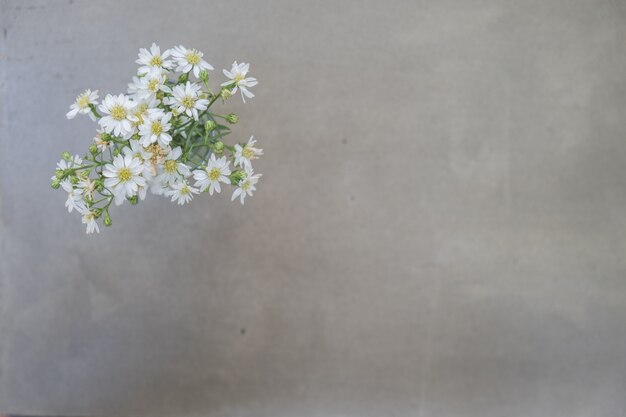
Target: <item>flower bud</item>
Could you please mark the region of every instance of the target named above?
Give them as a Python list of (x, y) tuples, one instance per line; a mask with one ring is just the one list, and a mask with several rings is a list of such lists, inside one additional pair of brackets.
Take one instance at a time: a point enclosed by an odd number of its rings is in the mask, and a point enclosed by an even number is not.
[(94, 144), (92, 144), (89, 148), (89, 150), (92, 155), (96, 155), (98, 152), (98, 147)]
[(232, 184), (237, 184), (242, 180), (246, 178), (246, 174), (245, 171), (241, 170), (236, 170), (238, 171), (234, 171), (229, 177), (231, 181)]
[(181, 125), (181, 119), (177, 117), (176, 118), (177, 114), (176, 115), (174, 111), (172, 112), (174, 116), (170, 121), (170, 124), (175, 128)]
[(98, 192), (102, 192), (104, 189), (104, 185), (102, 180), (96, 180), (95, 183), (95, 188)]
[(99, 218), (100, 217), (102, 213), (102, 209), (100, 208), (96, 208), (92, 210), (93, 213), (95, 218)]
[(224, 143), (221, 141), (216, 141), (213, 148), (215, 153), (222, 153), (224, 148)]
[(209, 74), (207, 70), (202, 70), (199, 74), (199, 78), (202, 82), (207, 83), (209, 78)]
[(62, 180), (65, 176), (65, 171), (63, 170), (58, 169), (56, 170), (55, 171), (55, 175), (57, 179)]
[(226, 116), (226, 120), (231, 124), (235, 124), (237, 123), (239, 119), (237, 115), (233, 113), (231, 113)]
[(61, 179), (55, 178), (51, 183), (51, 187), (54, 189), (58, 189), (60, 186)]
[(61, 157), (63, 160), (70, 161), (72, 160), (72, 157), (70, 153), (66, 151), (61, 154)]
[(212, 120), (207, 120), (205, 123), (205, 128), (206, 132), (210, 132), (214, 130), (216, 127), (216, 123)]
[(227, 100), (232, 94), (230, 90), (231, 89), (226, 88), (222, 88), (220, 92), (220, 95), (223, 100)]
[(129, 198), (128, 199), (131, 205), (136, 205), (138, 202), (138, 196), (136, 195), (134, 196), (133, 196)]
[(77, 184), (79, 181), (78, 177), (74, 175), (70, 177), (70, 182), (73, 184)]
[(105, 209), (104, 214), (103, 224), (108, 227), (112, 225), (112, 221), (108, 212), (108, 210), (106, 210)]
[(177, 83), (186, 83), (187, 81), (189, 76), (188, 73), (182, 73), (178, 79)]
[(121, 152), (122, 151), (118, 148), (115, 148), (112, 153), (114, 157), (119, 155)]
[(107, 142), (111, 141), (112, 136), (108, 133), (103, 132), (101, 133), (100, 134), (100, 139)]

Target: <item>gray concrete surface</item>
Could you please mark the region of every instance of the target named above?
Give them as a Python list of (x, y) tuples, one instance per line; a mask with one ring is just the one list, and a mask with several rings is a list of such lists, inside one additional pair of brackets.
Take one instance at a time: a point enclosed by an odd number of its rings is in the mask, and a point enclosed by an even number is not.
[[(3, 1), (2, 8), (0, 171), (1, 261), (0, 410), (10, 413), (137, 416), (255, 416), (587, 417), (626, 416), (626, 2), (605, 0), (253, 1)], [(115, 211), (115, 226), (96, 237), (85, 236), (77, 218), (64, 212), (62, 193), (50, 191), (48, 178), (61, 150), (82, 152), (93, 135), (93, 125), (85, 119), (65, 121), (67, 106), (83, 88), (98, 88), (102, 93), (123, 91), (134, 69), (137, 50), (153, 41), (168, 47), (179, 43), (200, 48), (219, 70), (236, 59), (249, 61), (260, 83), (249, 106), (232, 101), (228, 108), (242, 115), (236, 131), (243, 138), (255, 133), (267, 155), (257, 165), (265, 175), (256, 196), (243, 207), (221, 198), (198, 198), (182, 209), (161, 198)]]

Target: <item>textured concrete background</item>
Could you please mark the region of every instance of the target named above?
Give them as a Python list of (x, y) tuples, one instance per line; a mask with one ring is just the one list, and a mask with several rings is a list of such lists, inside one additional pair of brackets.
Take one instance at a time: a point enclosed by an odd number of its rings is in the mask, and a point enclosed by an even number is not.
[[(6, 1), (2, 2), (0, 176), (2, 252), (1, 257), (0, 410), (7, 412), (131, 416), (350, 416), (495, 417), (626, 416), (626, 2), (584, 0), (274, 1)], [(95, 87), (102, 93), (123, 91), (135, 69), (136, 50), (155, 41), (166, 47), (180, 43), (203, 50), (218, 70), (238, 59), (252, 62), (252, 75), (258, 77), (257, 97), (245, 106), (233, 99), (226, 107), (242, 115), (236, 138), (255, 134), (267, 155), (256, 165), (265, 175), (256, 196), (241, 208), (226, 196), (198, 198), (183, 208), (159, 198), (114, 210), (114, 228), (86, 237), (78, 217), (65, 213), (63, 193), (50, 191), (49, 178), (60, 151), (84, 152), (95, 130), (87, 118), (67, 121), (64, 114), (78, 92)]]

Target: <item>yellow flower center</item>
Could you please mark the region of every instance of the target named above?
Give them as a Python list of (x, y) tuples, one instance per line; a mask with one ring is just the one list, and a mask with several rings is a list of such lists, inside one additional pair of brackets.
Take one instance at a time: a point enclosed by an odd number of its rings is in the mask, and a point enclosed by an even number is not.
[(195, 99), (193, 97), (189, 96), (185, 96), (181, 101), (182, 105), (186, 108), (189, 109), (193, 108), (195, 103)]
[(190, 191), (188, 186), (186, 185), (185, 185), (181, 188), (180, 193), (181, 195), (185, 195), (189, 194)]
[(159, 67), (162, 65), (163, 61), (161, 57), (162, 56), (157, 55), (152, 57), (149, 63), (150, 66)]
[(192, 50), (188, 52), (187, 51), (186, 58), (189, 64), (195, 65), (199, 63), (201, 59), (201, 58), (197, 51), (196, 50)]
[(249, 148), (245, 147), (244, 147), (242, 151), (242, 156), (247, 159), (252, 159), (255, 155), (254, 151)]
[(157, 91), (160, 84), (160, 80), (155, 78), (156, 79), (151, 79), (148, 83), (148, 89), (150, 92), (154, 92)]
[(137, 117), (138, 121), (134, 123), (137, 126), (143, 124), (143, 116), (142, 116), (146, 111), (148, 108), (148, 104), (144, 103), (143, 103), (136, 107), (137, 110), (132, 114), (136, 117)]
[(127, 112), (125, 108), (123, 106), (116, 104), (111, 108), (110, 112), (111, 116), (114, 120), (119, 121), (124, 120), (127, 116)]
[(164, 167), (165, 171), (169, 173), (175, 173), (177, 170), (177, 162), (174, 160), (167, 160), (166, 162), (165, 160)]
[(118, 177), (121, 183), (122, 182), (126, 182), (132, 179), (132, 173), (130, 169), (125, 167), (118, 170)]
[(84, 109), (88, 107), (90, 103), (89, 96), (85, 94), (82, 95), (78, 97), (76, 102), (78, 106), (80, 109)]
[(244, 75), (240, 73), (239, 73), (235, 75), (234, 80), (235, 83), (238, 83), (244, 79)]
[(151, 131), (153, 135), (159, 135), (163, 132), (163, 128), (161, 122), (157, 120), (158, 121), (153, 121), (153, 123), (151, 125)]
[(221, 171), (217, 168), (213, 168), (209, 171), (208, 175), (209, 179), (213, 181), (218, 181), (221, 175)]

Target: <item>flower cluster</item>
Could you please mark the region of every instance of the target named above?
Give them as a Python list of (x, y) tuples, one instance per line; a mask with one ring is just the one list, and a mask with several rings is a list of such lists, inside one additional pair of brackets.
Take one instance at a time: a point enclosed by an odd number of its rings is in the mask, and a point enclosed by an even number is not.
[(180, 46), (162, 52), (155, 43), (148, 49), (140, 49), (137, 61), (139, 67), (136, 75), (128, 86), (127, 94), (108, 95), (99, 103), (98, 91), (87, 90), (78, 96), (66, 116), (69, 120), (80, 114), (87, 115), (100, 126), (88, 151), (83, 157), (64, 152), (52, 178), (52, 187), (67, 192), (66, 208), (81, 214), (87, 233), (99, 232), (99, 220), (106, 226), (112, 225), (109, 209), (112, 203), (120, 205), (127, 201), (133, 205), (145, 199), (148, 190), (153, 194), (162, 195), (181, 205), (190, 202), (199, 192), (220, 193), (224, 184), (234, 187), (231, 200), (238, 199), (243, 204), (247, 196), (252, 196), (261, 174), (255, 174), (251, 162), (263, 154), (252, 137), (246, 142), (229, 145), (222, 139), (231, 132), (230, 126), (238, 122), (238, 116), (232, 113), (224, 115), (214, 112), (212, 107), (219, 99), (223, 103), (239, 91), (243, 101), (255, 96), (249, 89), (257, 85), (257, 79), (248, 76), (249, 64), (234, 62), (230, 70), (223, 69), (223, 74), (228, 78), (215, 93), (209, 86), (209, 71), (215, 69), (204, 60), (202, 52)]

